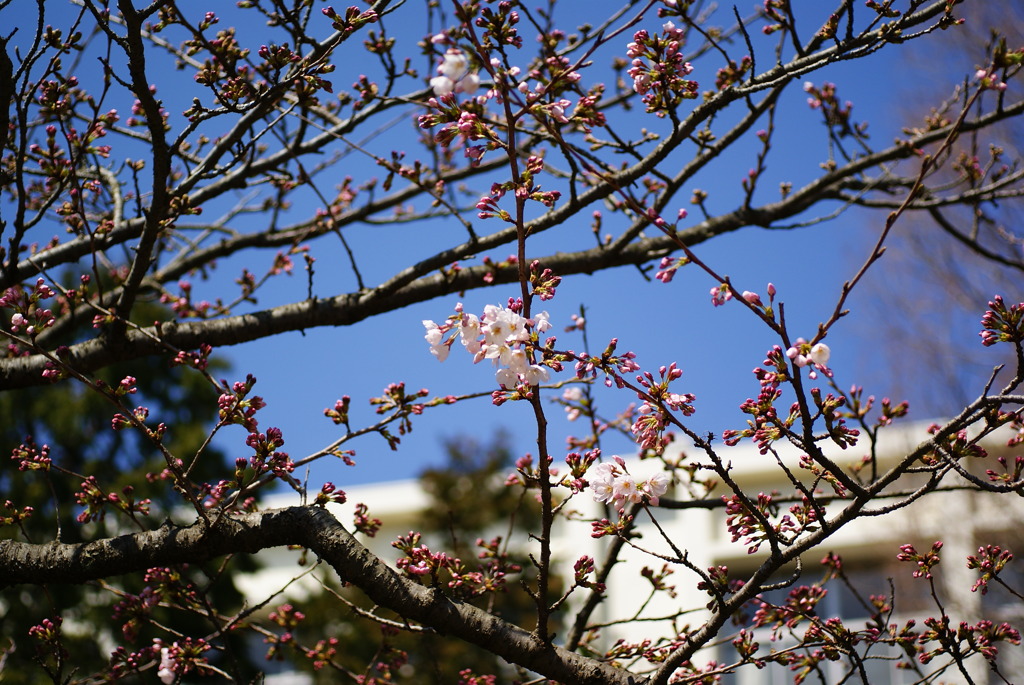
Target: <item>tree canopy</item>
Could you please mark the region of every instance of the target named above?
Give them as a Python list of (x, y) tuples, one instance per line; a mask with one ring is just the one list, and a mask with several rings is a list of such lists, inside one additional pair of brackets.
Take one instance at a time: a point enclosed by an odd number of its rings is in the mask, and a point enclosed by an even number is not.
[[(174, 0), (52, 3), (0, 2), (7, 34), (1, 37), (0, 316), (0, 404), (6, 416), (0, 573), (1, 607), (13, 607), (26, 587), (46, 590), (9, 622), (5, 661), (33, 658), (40, 676), (56, 682), (101, 682), (155, 672), (166, 684), (200, 676), (249, 682), (260, 668), (245, 643), (357, 683), (422, 682), (406, 652), (418, 643), (458, 661), (449, 639), (480, 649), (457, 673), (462, 682), (697, 683), (776, 665), (828, 683), (822, 663), (841, 662), (845, 680), (868, 682), (867, 653), (884, 645), (919, 682), (953, 672), (973, 683), (980, 662), (995, 679), (1012, 680), (999, 651), (1021, 639), (1010, 624), (948, 610), (932, 576), (944, 546), (911, 539), (894, 552), (935, 599), (920, 624), (895, 621), (894, 595), (857, 596), (869, 619), (860, 627), (815, 611), (831, 587), (854, 588), (828, 544), (849, 525), (959, 492), (1000, 499), (1009, 526), (1024, 484), (1024, 458), (1014, 453), (1023, 433), (1024, 299), (1009, 292), (964, 298), (981, 336), (963, 363), (990, 366), (984, 348), (1006, 349), (1006, 364), (977, 380), (954, 373), (962, 401), (896, 456), (879, 447), (908, 414), (908, 404), (838, 380), (829, 333), (859, 313), (850, 304), (895, 246), (911, 264), (940, 263), (937, 235), (956, 245), (953, 261), (1020, 272), (1024, 259), (1012, 220), (1023, 174), (1011, 134), (1024, 110), (1019, 78), (1024, 51), (997, 31), (955, 39), (979, 0), (837, 1), (834, 6), (767, 0), (750, 10), (697, 0), (628, 0), (617, 7), (549, 2), (536, 6), (514, 0), (378, 1), (340, 9), (309, 0), (248, 0), (208, 10)], [(358, 328), (373, 317), (430, 301), (438, 313), (396, 334), (416, 338), (424, 364), (443, 363), (448, 373), (489, 361), (496, 374), (474, 392), (412, 388), (386, 374), (387, 359), (324, 359), (336, 373), (382, 367), (382, 396), (341, 399), (324, 411), (337, 439), (302, 457), (282, 450), (291, 426), (266, 426), (264, 397), (250, 368), (222, 380), (221, 354), (244, 344), (328, 326)], [(449, 509), (394, 542), (395, 563), (367, 543), (380, 525), (363, 506), (350, 523), (335, 516), (346, 487), (317, 475), (326, 462), (352, 463), (357, 438), (378, 436), (393, 450), (418, 421), (443, 421), (448, 405), (471, 402), (529, 407), (531, 454), (478, 456), (455, 448), (454, 474), (428, 473), (428, 487)], [(332, 570), (340, 605), (377, 624), (387, 639), (339, 658), (345, 638), (304, 624), (295, 650), (299, 609), (275, 597), (240, 598), (230, 585), (256, 552), (280, 546), (300, 547)], [(677, 360), (641, 359), (616, 337), (595, 340), (587, 323), (596, 316), (659, 338), (678, 291), (696, 284), (708, 307), (741, 312), (745, 327), (772, 341), (753, 359), (679, 345)], [(808, 327), (787, 317), (787, 292), (770, 283), (733, 283), (731, 265), (755, 259), (784, 274), (803, 270), (845, 213), (872, 220), (865, 255)], [(915, 120), (889, 127), (847, 100), (843, 80), (869, 82), (919, 44), (946, 51), (956, 65), (935, 102), (912, 102)], [(618, 590), (607, 582), (613, 566), (634, 551), (665, 567), (641, 574), (667, 604), (677, 598), (668, 573), (703, 594), (684, 629), (675, 620), (599, 622), (594, 612)], [(700, 405), (682, 377), (688, 364), (755, 368), (749, 385), (732, 390), (743, 418), (710, 433), (693, 422)], [(701, 567), (690, 560), (690, 542), (661, 523), (684, 510), (715, 511), (747, 565)], [(563, 283), (628, 266), (642, 285), (614, 312), (599, 291), (568, 321), (551, 315)], [(1017, 601), (1023, 590), (1009, 582), (1012, 552), (993, 538), (959, 563), (979, 573), (974, 592), (996, 585)], [(765, 254), (708, 257), (707, 246), (751, 228), (781, 237)], [(728, 455), (735, 444), (755, 445), (782, 490), (759, 491)], [(599, 539), (603, 556), (562, 559), (553, 541), (565, 534)], [(260, 498), (273, 489), (295, 492), (292, 506), (266, 510)], [(352, 419), (352, 402), (368, 400), (380, 417), (363, 425)], [(503, 470), (503, 486), (467, 493), (463, 485)], [(525, 534), (517, 549), (489, 534), (500, 523)], [(635, 455), (601, 452), (613, 435), (628, 436)], [(649, 634), (638, 642), (607, 640), (622, 624)], [(759, 630), (796, 639), (793, 648), (758, 643)], [(654, 552), (638, 535), (649, 520), (666, 551)], [(825, 554), (826, 580), (812, 580), (803, 567)], [(459, 303), (471, 290), (487, 293), (486, 307)], [(711, 326), (707, 339), (745, 336)], [(924, 385), (933, 368), (908, 364)], [(565, 411), (573, 433), (551, 422)]]

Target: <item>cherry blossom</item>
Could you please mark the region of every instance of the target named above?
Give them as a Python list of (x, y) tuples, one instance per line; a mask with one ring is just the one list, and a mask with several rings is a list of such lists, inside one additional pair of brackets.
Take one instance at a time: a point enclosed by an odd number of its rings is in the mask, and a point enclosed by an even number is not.
[(824, 366), (828, 363), (830, 356), (830, 349), (825, 343), (816, 343), (811, 349), (809, 357), (816, 365)]
[(566, 414), (567, 421), (575, 421), (581, 415), (581, 409), (579, 405), (585, 398), (582, 388), (575, 386), (570, 386), (564, 390), (561, 398)]
[(632, 61), (628, 74), (633, 80), (633, 91), (643, 96), (642, 100), (647, 106), (647, 111), (663, 118), (668, 110), (674, 110), (683, 100), (697, 97), (698, 82), (684, 78), (692, 73), (693, 66), (684, 60), (681, 51), (685, 38), (684, 32), (669, 20), (662, 27), (662, 35), (651, 36), (647, 30), (638, 30), (633, 37), (633, 41), (628, 44), (626, 54)]
[(713, 305), (717, 307), (723, 305), (733, 297), (731, 289), (725, 284), (720, 284), (722, 285), (712, 287), (710, 290)]
[(810, 365), (812, 369), (808, 376), (812, 379), (816, 378), (816, 371), (821, 371), (831, 377), (831, 371), (827, 365), (831, 355), (830, 348), (824, 343), (819, 342), (812, 346), (802, 338), (798, 338), (793, 345), (786, 351), (786, 355), (796, 367), (801, 368)]
[(653, 505), (658, 505), (660, 497), (667, 491), (669, 483), (669, 479), (667, 474), (663, 472), (658, 472), (640, 484), (640, 491), (647, 497), (649, 502)]
[(430, 351), (438, 360), (443, 362), (447, 357), (449, 353), (449, 346), (443, 343), (443, 334), (439, 326), (434, 322), (430, 320), (423, 320), (423, 324), (427, 331), (424, 337), (430, 345)]
[(617, 509), (623, 509), (627, 503), (640, 503), (645, 501), (652, 505), (657, 505), (660, 497), (667, 491), (669, 483), (668, 476), (662, 471), (645, 480), (639, 481), (629, 474), (621, 457), (613, 456), (613, 461), (603, 462), (593, 467), (588, 471), (589, 481), (596, 501), (611, 504)]
[(469, 60), (466, 54), (455, 48), (451, 48), (445, 53), (442, 63), (437, 67), (438, 75), (430, 79), (430, 85), (436, 96), (441, 97), (455, 92), (474, 93), (479, 87), (480, 82), (479, 75), (475, 72), (469, 72)]
[(589, 472), (591, 487), (594, 493), (594, 497), (597, 502), (610, 503), (614, 498), (614, 481), (618, 471), (617, 467), (612, 462), (604, 462), (591, 468)]
[(422, 322), (426, 330), (424, 337), (430, 346), (431, 353), (440, 361), (445, 361), (456, 338), (473, 357), (476, 363), (488, 358), (498, 368), (495, 379), (504, 390), (511, 390), (521, 383), (534, 386), (550, 380), (550, 372), (547, 367), (536, 363), (526, 345), (531, 339), (531, 331), (544, 332), (552, 327), (548, 311), (540, 312), (532, 318), (524, 317), (512, 308), (506, 308), (494, 305), (485, 305), (482, 316), (464, 313), (460, 302), (455, 313), (444, 326), (427, 319)]
[(161, 647), (160, 652), (161, 658), (157, 675), (165, 685), (169, 685), (175, 681), (176, 677), (174, 670), (174, 660), (168, 647)]

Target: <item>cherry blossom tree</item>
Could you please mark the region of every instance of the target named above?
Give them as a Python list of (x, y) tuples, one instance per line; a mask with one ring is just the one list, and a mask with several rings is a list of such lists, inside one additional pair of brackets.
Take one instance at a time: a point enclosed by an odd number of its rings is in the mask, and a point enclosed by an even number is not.
[[(837, 0), (834, 7), (769, 0), (750, 11), (697, 0), (631, 0), (617, 7), (590, 5), (581, 24), (575, 4), (440, 0), (426, 4), (384, 0), (341, 9), (308, 0), (248, 0), (207, 11), (185, 3), (77, 0), (53, 13), (53, 3), (6, 2), (0, 69), (3, 115), (0, 287), (6, 355), (0, 361), (0, 390), (87, 393), (104, 404), (104, 432), (134, 436), (106, 468), (82, 467), (57, 449), (53, 422), (9, 446), (0, 546), (0, 580), (5, 608), (40, 587), (48, 610), (21, 632), (5, 631), (4, 663), (34, 663), (38, 677), (62, 683), (153, 676), (169, 684), (203, 676), (247, 682), (256, 676), (240, 642), (353, 683), (424, 682), (387, 636), (397, 632), (461, 642), (512, 665), (493, 674), (458, 668), (459, 682), (703, 683), (776, 666), (829, 683), (824, 664), (840, 663), (843, 681), (870, 682), (866, 662), (884, 648), (918, 683), (939, 677), (1011, 679), (1000, 656), (1021, 641), (1016, 627), (987, 617), (955, 617), (934, 579), (940, 561), (972, 572), (964, 592), (1022, 594), (1010, 579), (1014, 552), (990, 539), (968, 558), (948, 559), (942, 542), (909, 541), (891, 552), (932, 602), (921, 622), (895, 620), (896, 582), (859, 598), (870, 618), (858, 626), (817, 610), (830, 590), (854, 587), (830, 542), (859, 520), (890, 518), (913, 504), (972, 493), (998, 499), (1008, 516), (1024, 487), (1024, 457), (1013, 452), (1024, 436), (1024, 304), (1008, 292), (977, 301), (977, 355), (994, 345), (1009, 350), (1007, 366), (978, 381), (972, 398), (893, 458), (880, 457), (880, 444), (910, 408), (843, 380), (834, 332), (907, 217), (926, 213), (973, 254), (1020, 269), (1020, 237), (992, 212), (1020, 197), (1022, 170), (1012, 150), (990, 143), (1024, 111), (1018, 78), (1024, 50), (995, 36), (980, 61), (964, 57), (939, 100), (921, 105), (917, 124), (879, 132), (846, 98), (841, 76), (896, 63), (906, 45), (943, 42), (963, 27), (955, 0)], [(529, 536), (516, 551), (499, 538), (480, 540), (477, 558), (415, 530), (396, 539), (392, 558), (368, 548), (383, 523), (360, 505), (351, 521), (336, 517), (345, 489), (315, 476), (326, 461), (354, 464), (358, 438), (382, 437), (393, 450), (418, 421), (444, 421), (447, 406), (471, 402), (528, 407), (534, 450), (518, 457), (503, 484), (528, 511)], [(395, 334), (415, 340), (425, 364), (492, 366), (476, 393), (409, 389), (398, 379), (382, 378), (375, 423), (357, 424), (349, 395), (324, 411), (338, 438), (304, 457), (282, 451), (290, 428), (264, 425), (265, 400), (248, 370), (222, 380), (214, 362), (231, 348), (290, 332), (357, 324), (422, 302), (438, 313)], [(623, 319), (597, 296), (569, 321), (552, 314), (564, 282), (626, 265), (638, 272), (636, 302), (664, 315), (678, 290), (697, 282), (708, 307), (741, 312), (749, 330), (770, 341), (756, 359), (714, 358), (713, 364), (756, 366), (748, 385), (733, 389), (742, 420), (704, 417), (682, 374), (695, 351), (679, 348), (680, 360), (643, 360), (618, 340), (591, 340), (588, 318)], [(792, 324), (784, 303), (799, 296), (766, 283), (735, 283), (704, 248), (736, 231), (757, 228), (809, 237), (761, 258), (781, 272), (805, 267), (844, 211), (875, 210), (867, 254), (808, 329)], [(257, 551), (300, 547), (360, 601), (332, 595), (386, 636), (364, 664), (351, 664), (343, 636), (321, 632), (274, 588), (252, 604), (218, 593)], [(614, 641), (596, 613), (615, 590), (608, 576), (627, 553), (651, 559), (638, 578), (666, 606), (686, 584), (702, 599), (656, 621), (630, 620), (643, 639)], [(210, 428), (199, 442), (179, 439), (172, 398), (150, 402), (166, 380), (121, 370), (155, 363), (174, 367), (205, 387)], [(661, 524), (675, 511), (719, 511), (723, 530), (752, 563), (740, 566), (694, 564), (689, 541)], [(751, 444), (786, 490), (759, 492), (740, 479), (727, 449)], [(553, 542), (560, 536), (592, 537), (602, 553), (563, 560)], [(778, 142), (808, 122), (824, 133), (821, 149)], [(260, 498), (275, 487), (295, 492), (291, 507), (265, 508)], [(629, 436), (633, 455), (601, 452), (615, 434)], [(82, 630), (82, 602), (107, 618)], [(515, 619), (494, 600), (505, 592), (518, 596)], [(551, 420), (564, 409), (574, 430), (565, 437)], [(479, 309), (462, 302), (477, 289), (491, 298)], [(660, 547), (637, 535), (649, 520)], [(95, 659), (80, 660), (83, 633)]]

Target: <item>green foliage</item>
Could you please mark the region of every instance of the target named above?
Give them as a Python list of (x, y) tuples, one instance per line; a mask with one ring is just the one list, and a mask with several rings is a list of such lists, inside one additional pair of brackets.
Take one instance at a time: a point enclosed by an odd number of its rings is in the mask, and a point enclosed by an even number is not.
[[(99, 393), (76, 383), (0, 392), (0, 448), (8, 458), (20, 444), (44, 445), (63, 471), (41, 470), (19, 475), (16, 462), (11, 460), (0, 471), (0, 502), (10, 502), (17, 508), (32, 507), (34, 514), (20, 523), (24, 540), (77, 542), (97, 528), (106, 536), (126, 532), (127, 518), (110, 516), (82, 527), (75, 519), (84, 507), (70, 506), (85, 477), (96, 476), (107, 493), (121, 493), (128, 486), (135, 501), (150, 499), (151, 519), (156, 521), (181, 504), (181, 498), (160, 479), (145, 476), (162, 472), (166, 464), (158, 449), (135, 430), (111, 431), (111, 419), (118, 410)], [(231, 574), (255, 569), (251, 556), (233, 562), (226, 572), (216, 562), (174, 570), (175, 584), (133, 629), (125, 628), (126, 617), (111, 619), (112, 609), (106, 589), (115, 589), (127, 605), (150, 584), (140, 575), (119, 577), (100, 583), (19, 588), (0, 597), (0, 653), (7, 652), (0, 674), (3, 685), (51, 681), (38, 666), (41, 642), (29, 636), (29, 629), (48, 617), (63, 616), (60, 632), (65, 677), (73, 671), (78, 678), (107, 668), (110, 655), (102, 646), (128, 639), (136, 650), (167, 634), (153, 627), (155, 623), (191, 636), (213, 633), (218, 629), (216, 623), (201, 617), (190, 597), (194, 590), (199, 598), (207, 591), (214, 605), (240, 607), (242, 600), (231, 580)], [(126, 375), (146, 379), (145, 397), (131, 395), (132, 404), (149, 406), (153, 416), (172, 427), (163, 441), (172, 454), (196, 454), (208, 434), (210, 416), (215, 416), (216, 396), (202, 377), (157, 357), (117, 364), (97, 375), (112, 388)], [(225, 455), (208, 446), (193, 471), (195, 481), (218, 479), (225, 471)], [(234, 660), (233, 671), (254, 674), (239, 641), (234, 641), (235, 653), (219, 661)]]

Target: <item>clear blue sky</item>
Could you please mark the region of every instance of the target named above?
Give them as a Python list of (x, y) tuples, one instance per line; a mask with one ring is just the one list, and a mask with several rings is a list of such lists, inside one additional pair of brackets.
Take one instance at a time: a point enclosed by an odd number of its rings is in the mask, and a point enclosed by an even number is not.
[[(676, 362), (684, 372), (677, 391), (697, 394), (696, 411), (689, 424), (700, 433), (744, 426), (745, 417), (736, 407), (759, 390), (751, 371), (762, 362), (765, 352), (778, 341), (736, 303), (714, 309), (707, 291), (715, 283), (694, 267), (682, 270), (670, 285), (644, 280), (634, 268), (566, 278), (553, 301), (545, 303), (557, 330), (565, 326), (581, 304), (587, 306), (591, 345), (599, 352), (613, 335), (620, 339), (619, 349), (636, 351), (640, 365), (656, 373), (658, 366)], [(338, 437), (337, 429), (321, 413), (344, 393), (353, 396), (353, 428), (373, 422), (376, 417), (367, 401), (391, 381), (405, 381), (409, 388), (425, 387), (435, 396), (493, 389), (493, 370), (488, 362), (474, 366), (458, 349), (442, 364), (429, 355), (420, 320), (443, 320), (461, 298), (453, 296), (379, 316), (354, 327), (291, 334), (228, 351), (238, 371), (251, 371), (259, 378), (258, 391), (269, 400), (261, 422), (283, 427), (292, 458), (306, 455)], [(827, 224), (787, 232), (748, 228), (700, 246), (696, 252), (718, 271), (731, 277), (736, 287), (762, 293), (772, 280), (786, 306), (791, 332), (809, 337), (830, 313), (844, 280), (856, 272), (885, 216), (852, 211)], [(357, 468), (321, 463), (312, 471), (311, 482), (359, 483), (411, 477), (443, 459), (442, 440), (463, 435), (483, 441), (502, 428), (513, 437), (517, 453), (536, 453), (531, 409), (522, 402), (496, 408), (485, 398), (450, 407), (440, 407), (414, 420), (414, 433), (403, 437), (401, 450), (392, 453), (382, 439), (370, 435), (351, 444), (357, 451)], [(763, 198), (774, 192), (779, 180), (807, 181), (826, 156), (825, 130), (819, 115), (803, 104), (806, 96), (795, 83), (778, 129)], [(855, 101), (857, 114), (869, 118), (878, 145), (893, 138), (894, 112), (881, 104), (895, 97), (894, 85), (901, 77), (900, 65), (885, 61), (894, 53), (883, 53), (865, 64), (839, 65), (812, 77), (816, 84), (828, 79), (840, 83), (840, 95)], [(749, 145), (744, 152), (720, 161), (694, 185), (712, 192), (711, 206), (728, 211), (740, 197), (739, 181), (753, 162)], [(845, 388), (853, 383), (867, 325), (863, 317), (843, 320), (829, 337), (837, 379)], [(566, 421), (559, 406), (550, 406), (550, 447), (559, 462), (566, 435), (584, 428)], [(502, 303), (519, 290), (508, 286), (466, 293), (466, 310), (479, 312), (485, 303)], [(608, 391), (599, 394), (600, 409), (612, 417), (636, 398), (630, 392)], [(590, 229), (588, 212), (558, 230), (587, 241)], [(414, 249), (418, 240), (433, 244), (437, 228), (406, 232)], [(623, 439), (606, 443), (606, 452), (631, 453), (636, 448)], [(579, 334), (559, 334), (563, 346), (580, 349)], [(713, 80), (713, 74), (699, 71), (693, 75), (705, 84)], [(322, 275), (329, 259), (320, 254), (317, 270)], [(678, 205), (688, 207), (689, 192), (680, 196)], [(653, 19), (642, 24), (653, 30), (662, 22)]]
[[(453, 296), (388, 313), (349, 328), (315, 329), (217, 351), (233, 364), (228, 380), (239, 380), (250, 372), (259, 379), (255, 391), (269, 402), (260, 416), (261, 427), (281, 426), (290, 455), (296, 460), (338, 439), (340, 430), (321, 414), (344, 394), (353, 397), (351, 424), (357, 429), (378, 419), (367, 401), (391, 382), (404, 381), (409, 389), (428, 388), (433, 396), (494, 389), (493, 370), (487, 362), (475, 366), (457, 349), (443, 365), (430, 356), (420, 320), (443, 320), (461, 298)], [(697, 412), (689, 424), (700, 433), (744, 426), (738, 404), (758, 391), (751, 371), (777, 341), (736, 303), (714, 309), (707, 291), (715, 284), (693, 266), (682, 270), (670, 285), (645, 280), (632, 267), (564, 279), (554, 301), (545, 304), (558, 331), (583, 304), (588, 308), (590, 344), (599, 352), (613, 335), (620, 339), (619, 350), (633, 350), (646, 370), (676, 362), (685, 372), (676, 390), (697, 394)], [(742, 289), (764, 293), (770, 280), (786, 304), (791, 333), (808, 337), (830, 313), (843, 282), (856, 271), (882, 225), (884, 214), (851, 211), (826, 224), (786, 232), (748, 228), (696, 248), (699, 256)], [(414, 418), (414, 432), (403, 437), (401, 449), (394, 453), (375, 435), (348, 444), (357, 452), (355, 469), (324, 460), (312, 466), (311, 487), (329, 479), (340, 485), (413, 477), (443, 459), (442, 439), (464, 435), (484, 441), (503, 428), (513, 437), (516, 451), (536, 453), (530, 408), (522, 402), (494, 408), (486, 398), (442, 408)], [(838, 65), (808, 77), (816, 83), (836, 81), (841, 98), (855, 102), (855, 120), (868, 119), (875, 144), (883, 147), (898, 133), (905, 111), (893, 106), (912, 75), (895, 47), (860, 62)], [(813, 176), (826, 154), (826, 136), (820, 113), (810, 111), (798, 83), (794, 84), (775, 124), (778, 129), (760, 199), (771, 198), (781, 179), (800, 184)], [(348, 234), (372, 285), (410, 259), (457, 240), (461, 228), (435, 223), (411, 226), (355, 228)], [(842, 387), (867, 380), (881, 382), (876, 395), (888, 391), (871, 366), (878, 343), (871, 315), (856, 311), (860, 300), (853, 298), (854, 313), (835, 327), (829, 339), (836, 378)], [(750, 142), (718, 161), (693, 184), (712, 193), (710, 206), (728, 212), (740, 199), (740, 180), (754, 163)], [(316, 263), (315, 293), (326, 297), (352, 287), (344, 257), (338, 246), (328, 243), (313, 246)], [(269, 264), (271, 253), (224, 261), (208, 285), (196, 281), (197, 299), (215, 297), (236, 278), (243, 264), (259, 275)], [(305, 298), (305, 276), (297, 260), (295, 276), (277, 279), (258, 294), (260, 308)], [(589, 211), (529, 250), (534, 254), (590, 241)], [(176, 90), (181, 75), (169, 71), (156, 76), (169, 110), (180, 112), (191, 94)], [(560, 408), (552, 405), (549, 413), (552, 455), (560, 461), (564, 436), (583, 427), (566, 423)], [(504, 303), (518, 288), (505, 286), (462, 297), (468, 311), (479, 312), (485, 303)], [(224, 430), (217, 443), (232, 458), (248, 455), (241, 427)], [(380, 175), (380, 169), (356, 154), (339, 165), (339, 177)], [(379, 154), (406, 143), (410, 127), (405, 123), (368, 144)], [(613, 415), (636, 398), (622, 391), (600, 393), (599, 407), (605, 415)], [(401, 37), (422, 38), (423, 25), (391, 17), (389, 29)], [(606, 78), (609, 53), (603, 53), (584, 75), (584, 83)], [(714, 70), (705, 60), (693, 75), (704, 89), (713, 86)], [(356, 77), (345, 61), (331, 79), (346, 88)], [(561, 346), (581, 349), (578, 334), (560, 334)], [(622, 441), (606, 444), (606, 451), (632, 452), (632, 445)], [(662, 22), (652, 16), (639, 26), (655, 31)], [(630, 32), (614, 43), (623, 57)], [(664, 124), (649, 117), (643, 124), (658, 131)], [(32, 17), (34, 2), (15, 7)], [(606, 215), (613, 234), (624, 227)], [(216, 215), (218, 207), (208, 207), (203, 219)], [(677, 205), (690, 207), (686, 190)], [(599, 2), (600, 8), (614, 9), (618, 3)], [(771, 52), (760, 55), (762, 69)]]

